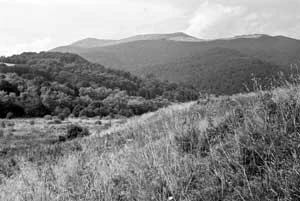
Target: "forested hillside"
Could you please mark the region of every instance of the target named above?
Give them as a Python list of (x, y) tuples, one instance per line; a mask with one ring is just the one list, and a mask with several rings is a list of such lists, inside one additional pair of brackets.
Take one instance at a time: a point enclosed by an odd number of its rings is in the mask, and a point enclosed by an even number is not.
[(251, 83), (251, 74), (256, 77), (269, 79), (271, 77), (277, 76), (278, 72), (283, 71), (286, 75), (292, 65), (294, 67), (300, 64), (300, 41), (295, 39), (282, 36), (272, 36), (257, 34), (259, 35), (242, 36), (226, 39), (213, 40), (203, 41), (199, 40), (189, 41), (178, 41), (155, 38), (150, 36), (136, 37), (139, 39), (144, 38), (144, 40), (131, 40), (122, 43), (103, 46), (81, 48), (72, 45), (54, 49), (53, 51), (72, 52), (76, 53), (91, 61), (102, 64), (107, 67), (113, 69), (119, 69), (130, 72), (138, 76), (144, 77), (148, 75), (153, 75), (159, 79), (171, 81), (179, 83), (181, 82), (190, 84), (202, 91), (206, 91), (217, 94), (231, 94), (245, 91), (244, 85)]
[(266, 87), (272, 83), (272, 80), (278, 80), (279, 75), (282, 74), (286, 77), (292, 72), (292, 69), (282, 67), (273, 63), (267, 62), (241, 53), (235, 50), (224, 48), (215, 48), (207, 51), (200, 57), (188, 57), (179, 61), (162, 65), (158, 65), (150, 67), (145, 67), (136, 71), (137, 74), (144, 76), (151, 75), (162, 80), (167, 80), (178, 83), (183, 82), (193, 85), (200, 89), (203, 92), (220, 95), (224, 94), (231, 95), (237, 93), (245, 92), (253, 90), (253, 78), (257, 79), (262, 86)]
[(23, 116), (32, 117), (43, 116), (48, 114), (55, 115), (67, 116), (71, 114), (75, 116), (86, 116), (91, 117), (96, 116), (119, 115), (128, 116), (137, 115), (160, 108), (167, 105), (171, 102), (183, 102), (197, 99), (199, 93), (193, 87), (164, 82), (149, 78), (144, 80), (132, 75), (129, 73), (116, 70), (107, 69), (101, 65), (91, 63), (77, 55), (66, 53), (59, 53), (44, 52), (40, 53), (25, 53), (8, 57), (1, 57), (1, 62), (15, 64), (14, 66), (0, 65), (0, 109), (0, 117), (19, 117)]

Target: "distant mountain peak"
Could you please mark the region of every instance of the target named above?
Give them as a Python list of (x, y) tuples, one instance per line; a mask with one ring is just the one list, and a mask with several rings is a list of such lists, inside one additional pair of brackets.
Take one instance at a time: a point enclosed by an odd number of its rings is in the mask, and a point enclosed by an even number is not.
[(155, 34), (142, 34), (122, 39), (118, 40), (102, 39), (93, 38), (91, 37), (80, 40), (73, 43), (69, 45), (56, 48), (50, 51), (63, 51), (75, 48), (92, 48), (110, 46), (126, 43), (140, 41), (146, 40), (150, 41), (165, 40), (173, 41), (190, 42), (195, 42), (204, 41), (193, 36), (191, 36), (183, 32), (174, 32), (176, 33)]

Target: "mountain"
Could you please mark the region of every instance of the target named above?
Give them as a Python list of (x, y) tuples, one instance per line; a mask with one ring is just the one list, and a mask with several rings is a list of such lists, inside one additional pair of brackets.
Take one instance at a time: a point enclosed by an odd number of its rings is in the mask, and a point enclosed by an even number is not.
[(202, 41), (202, 40), (192, 36), (186, 34), (181, 32), (177, 32), (179, 33), (159, 34), (148, 34), (138, 35), (118, 40), (108, 40), (104, 39), (88, 38), (78, 41), (66, 46), (57, 47), (50, 51), (65, 51), (63, 52), (83, 51), (82, 48), (91, 48), (109, 46), (121, 44), (131, 42), (139, 41), (152, 40), (150, 41), (157, 40), (182, 41), (191, 42)]
[(162, 65), (151, 66), (150, 68), (146, 67), (137, 70), (136, 73), (142, 76), (146, 76), (151, 75), (162, 80), (166, 80), (178, 83), (186, 83), (197, 86), (203, 91), (219, 95), (222, 94), (234, 94), (240, 92), (246, 92), (247, 90), (252, 88), (252, 80), (254, 76), (261, 81), (262, 85), (267, 84), (272, 80), (272, 76), (276, 76), (280, 72), (288, 73), (287, 70), (277, 65), (249, 56), (243, 54), (238, 51), (224, 48), (215, 48), (207, 51), (200, 57), (188, 57), (179, 61)]
[[(100, 47), (78, 48), (71, 45), (63, 48), (65, 49), (57, 48), (51, 51), (74, 52), (91, 61), (102, 64), (109, 68), (127, 71), (139, 76), (154, 75), (163, 80), (188, 83), (193, 85), (201, 90), (208, 90), (214, 93), (230, 94), (242, 91), (243, 86), (242, 82), (244, 78), (248, 78), (252, 74), (257, 77), (272, 76), (276, 75), (280, 71), (287, 71), (291, 65), (300, 64), (300, 41), (283, 36), (271, 36), (262, 34), (246, 35), (230, 38), (211, 40), (205, 40), (195, 39), (191, 36), (181, 33), (162, 35), (158, 34), (150, 35), (142, 35), (120, 40), (120, 42)], [(207, 83), (222, 77), (222, 86), (232, 85), (232, 75), (223, 72), (229, 72), (229, 67), (231, 74), (239, 74), (241, 78), (241, 82), (235, 82), (235, 86), (231, 87), (227, 90), (221, 90), (216, 86), (212, 86)], [(186, 40), (180, 40), (177, 38), (183, 38)], [(237, 76), (233, 79), (239, 79)], [(246, 83), (250, 80), (244, 80)], [(263, 73), (268, 72), (268, 74)]]

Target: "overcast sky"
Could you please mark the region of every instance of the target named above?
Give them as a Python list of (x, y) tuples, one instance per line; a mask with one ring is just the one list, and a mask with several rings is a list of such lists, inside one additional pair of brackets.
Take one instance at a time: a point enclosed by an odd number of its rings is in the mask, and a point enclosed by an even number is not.
[(300, 0), (0, 0), (0, 55), (7, 55), (19, 53), (25, 51), (37, 51), (48, 50), (57, 46), (68, 44), (77, 40), (89, 37), (93, 37), (105, 39), (118, 39), (138, 34), (155, 33), (184, 32), (200, 38), (207, 39), (226, 37), (237, 35), (257, 33), (263, 33), (273, 35), (285, 35), (300, 39)]

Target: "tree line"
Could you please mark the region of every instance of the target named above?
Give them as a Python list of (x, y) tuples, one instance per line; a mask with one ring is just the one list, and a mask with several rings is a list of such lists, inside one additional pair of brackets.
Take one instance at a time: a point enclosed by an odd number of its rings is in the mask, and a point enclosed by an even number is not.
[(0, 117), (3, 118), (8, 116), (21, 117), (41, 117), (45, 115), (58, 115), (66, 117), (70, 115), (91, 117), (98, 116), (113, 116), (120, 115), (128, 117), (134, 115), (139, 115), (168, 105), (173, 102), (182, 102), (196, 100), (199, 94), (197, 90), (193, 87), (188, 85), (171, 83), (166, 81), (160, 81), (152, 77), (144, 79), (139, 78), (127, 72), (108, 69), (98, 64), (91, 63), (77, 55), (68, 53), (40, 52), (42, 53), (25, 53), (8, 57), (1, 57), (0, 61), (6, 63), (12, 63), (16, 65), (12, 66), (0, 65)]

